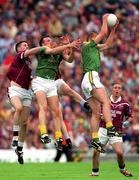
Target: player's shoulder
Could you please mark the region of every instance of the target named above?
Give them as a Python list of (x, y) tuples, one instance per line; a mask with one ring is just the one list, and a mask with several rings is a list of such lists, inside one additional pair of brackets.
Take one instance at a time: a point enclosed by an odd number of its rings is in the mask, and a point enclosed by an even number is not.
[(90, 41), (85, 41), (84, 40), (83, 45), (89, 45), (94, 44), (95, 45), (96, 44), (94, 40), (88, 40)]
[(23, 59), (24, 57), (24, 55), (25, 51), (21, 51), (17, 53), (15, 57), (18, 59)]
[(120, 105), (121, 104), (129, 106), (129, 104), (128, 100), (127, 100), (123, 97), (121, 97)]

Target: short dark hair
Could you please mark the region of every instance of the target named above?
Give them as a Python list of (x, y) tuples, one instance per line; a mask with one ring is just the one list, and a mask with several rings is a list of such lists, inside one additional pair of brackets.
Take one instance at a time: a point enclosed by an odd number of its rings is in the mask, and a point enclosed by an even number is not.
[(44, 36), (42, 36), (39, 42), (39, 45), (42, 46), (44, 38), (51, 37), (48, 35)]
[(97, 33), (96, 32), (92, 32), (88, 34), (87, 36), (87, 40), (88, 42), (91, 38), (92, 40), (92, 37), (97, 35)]
[(41, 47), (43, 43), (43, 39), (46, 37), (41, 37), (40, 42), (39, 40), (39, 44)]
[(28, 42), (24, 40), (22, 41), (21, 41), (17, 43), (16, 42), (15, 49), (17, 53), (18, 51), (18, 47), (19, 47), (21, 43), (26, 42), (26, 43)]

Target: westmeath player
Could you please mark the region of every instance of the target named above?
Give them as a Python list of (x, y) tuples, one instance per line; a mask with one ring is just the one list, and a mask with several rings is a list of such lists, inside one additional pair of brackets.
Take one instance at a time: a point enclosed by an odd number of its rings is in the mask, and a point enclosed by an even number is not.
[[(112, 90), (112, 94), (110, 98), (111, 104), (111, 111), (113, 123), (114, 126), (118, 132), (122, 132), (123, 126), (125, 123), (126, 122), (130, 120), (131, 116), (131, 108), (128, 102), (124, 100), (122, 96), (121, 95), (121, 84), (115, 83), (113, 86)], [(117, 160), (120, 172), (124, 175), (130, 177), (128, 176), (132, 176), (132, 174), (128, 171), (126, 170), (123, 152), (122, 143), (123, 143), (122, 136), (120, 137), (108, 137), (107, 133), (106, 124), (102, 119), (100, 122), (99, 135), (99, 139), (100, 141), (103, 145), (104, 146), (109, 142), (112, 146), (117, 156)], [(98, 176), (99, 174), (99, 152), (95, 150), (93, 156), (92, 162), (93, 166), (91, 176)]]

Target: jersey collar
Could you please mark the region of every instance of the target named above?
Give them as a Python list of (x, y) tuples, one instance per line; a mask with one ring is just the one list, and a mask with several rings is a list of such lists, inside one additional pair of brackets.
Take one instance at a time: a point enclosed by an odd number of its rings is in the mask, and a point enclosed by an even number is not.
[(111, 94), (110, 99), (113, 103), (117, 103), (121, 101), (122, 97), (121, 96), (116, 100), (118, 101), (114, 101), (114, 100), (112, 96)]

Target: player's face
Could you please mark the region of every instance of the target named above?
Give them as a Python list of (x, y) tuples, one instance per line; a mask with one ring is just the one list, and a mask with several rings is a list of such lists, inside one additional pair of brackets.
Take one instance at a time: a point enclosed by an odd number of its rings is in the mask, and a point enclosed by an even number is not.
[(29, 47), (27, 43), (26, 42), (22, 42), (24, 43), (21, 43), (18, 49), (18, 51), (24, 51), (28, 49), (29, 49)]
[(114, 84), (112, 91), (112, 94), (115, 96), (121, 96), (121, 91), (122, 89), (120, 84)]
[(57, 42), (56, 41), (52, 41), (51, 43), (51, 47), (54, 48), (58, 46)]
[(63, 36), (61, 36), (60, 39), (62, 44), (68, 44), (70, 41), (70, 37), (67, 35)]
[(43, 39), (43, 45), (50, 46), (51, 46), (52, 42), (52, 39), (49, 37), (47, 37)]

